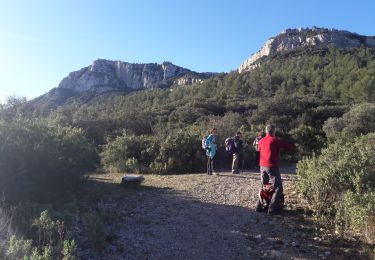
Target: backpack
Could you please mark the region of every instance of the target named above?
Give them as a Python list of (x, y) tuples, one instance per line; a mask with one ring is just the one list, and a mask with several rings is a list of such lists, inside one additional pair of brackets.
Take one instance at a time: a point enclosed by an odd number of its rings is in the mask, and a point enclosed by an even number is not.
[(206, 141), (208, 136), (204, 136), (202, 139), (201, 144), (201, 148), (204, 150), (206, 150), (207, 146), (206, 145)]
[(225, 139), (225, 149), (227, 153), (232, 154), (233, 154), (235, 150), (234, 141), (232, 137), (229, 137)]

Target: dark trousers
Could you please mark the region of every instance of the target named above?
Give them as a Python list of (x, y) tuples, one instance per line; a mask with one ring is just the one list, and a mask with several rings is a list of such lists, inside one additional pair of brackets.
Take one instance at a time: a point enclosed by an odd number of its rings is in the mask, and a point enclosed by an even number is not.
[(212, 174), (214, 170), (214, 158), (212, 158), (209, 156), (207, 156), (208, 160), (207, 158), (207, 173), (208, 175), (212, 175)]
[(280, 210), (282, 206), (282, 204), (281, 200), (283, 196), (283, 187), (280, 173), (279, 168), (275, 168), (265, 167), (261, 166), (260, 172), (261, 174), (261, 186), (266, 183), (273, 184), (274, 189), (275, 191), (272, 197), (271, 202), (269, 206), (269, 212), (274, 212)]
[(254, 167), (259, 167), (260, 159), (260, 152), (258, 151), (255, 152)]

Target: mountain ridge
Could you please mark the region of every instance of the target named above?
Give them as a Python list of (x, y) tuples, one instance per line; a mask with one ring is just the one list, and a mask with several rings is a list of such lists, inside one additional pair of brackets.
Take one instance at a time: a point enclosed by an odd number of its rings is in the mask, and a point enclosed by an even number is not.
[[(91, 65), (72, 72), (62, 79), (58, 87), (52, 89), (47, 93), (34, 99), (29, 102), (35, 108), (43, 108), (47, 114), (58, 107), (75, 100), (85, 103), (97, 96), (107, 93), (111, 95), (126, 95), (134, 91), (147, 90), (161, 88), (171, 88), (183, 85), (199, 85), (209, 78), (215, 78), (220, 73), (214, 73), (210, 72), (202, 73), (195, 72), (185, 68), (177, 66), (170, 62), (164, 62), (160, 64), (154, 63), (132, 63), (121, 61), (117, 61), (102, 59), (97, 59)], [(364, 46), (375, 46), (375, 36), (365, 36), (341, 30), (312, 27), (312, 29), (287, 29), (277, 36), (270, 38), (260, 51), (253, 55), (241, 65), (237, 71), (231, 71), (234, 73), (241, 73), (260, 66), (267, 63), (268, 57), (277, 57), (280, 55), (288, 54), (287, 58), (294, 53), (300, 55), (312, 55), (312, 49), (319, 51), (324, 49), (328, 50), (330, 46), (346, 48)], [(298, 52), (305, 49), (310, 50), (304, 54)]]
[(306, 47), (328, 47), (332, 45), (338, 48), (350, 48), (363, 46), (370, 47), (375, 47), (375, 36), (366, 36), (344, 30), (340, 30), (329, 28), (325, 28), (311, 27), (313, 28), (308, 28), (286, 29), (274, 37), (270, 37), (262, 47), (261, 49), (247, 59), (239, 66), (238, 71), (240, 73), (250, 70), (259, 66), (262, 58), (283, 52)]
[(161, 88), (183, 85), (189, 85), (202, 82), (204, 80), (217, 74), (215, 73), (198, 73), (166, 61), (161, 64), (153, 63), (130, 63), (122, 61), (115, 61), (103, 59), (97, 59), (92, 64), (77, 71), (72, 72), (60, 82), (58, 88), (70, 89), (76, 92), (81, 93), (87, 91), (92, 91), (98, 93), (108, 92), (114, 90), (133, 90)]

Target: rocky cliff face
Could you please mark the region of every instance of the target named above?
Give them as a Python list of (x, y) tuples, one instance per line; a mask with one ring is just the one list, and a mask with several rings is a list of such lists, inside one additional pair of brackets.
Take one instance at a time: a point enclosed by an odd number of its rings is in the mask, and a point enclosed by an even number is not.
[(261, 58), (266, 56), (273, 55), (277, 53), (310, 46), (315, 47), (326, 47), (332, 44), (339, 48), (343, 48), (360, 47), (361, 45), (371, 47), (375, 47), (375, 36), (363, 36), (358, 34), (340, 30), (323, 28), (319, 28), (313, 27), (314, 28), (301, 29), (303, 28), (295, 29), (289, 29), (285, 30), (275, 37), (269, 38), (259, 51), (248, 58), (245, 62), (241, 64), (238, 70), (240, 73), (244, 71), (250, 70), (258, 66), (259, 66)]
[(170, 87), (174, 85), (186, 85), (196, 83), (208, 78), (214, 75), (214, 73), (197, 73), (175, 65), (169, 62), (165, 62), (161, 64), (152, 63), (144, 64), (137, 64), (118, 61), (113, 61), (100, 59), (93, 62), (93, 64), (78, 71), (72, 72), (60, 82), (58, 89), (69, 89), (78, 92), (93, 91), (97, 93), (101, 93), (115, 90), (130, 89), (134, 90), (139, 89), (151, 89), (159, 87)]

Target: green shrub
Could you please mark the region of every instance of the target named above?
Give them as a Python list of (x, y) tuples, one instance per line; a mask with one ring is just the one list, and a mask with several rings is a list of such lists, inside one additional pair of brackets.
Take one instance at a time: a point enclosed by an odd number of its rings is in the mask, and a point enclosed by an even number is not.
[(63, 221), (57, 220), (52, 220), (52, 219), (48, 211), (43, 211), (38, 218), (35, 219), (33, 224), (34, 230), (32, 239), (26, 239), (20, 238), (15, 235), (12, 235), (9, 240), (8, 247), (6, 254), (10, 259), (20, 259), (45, 260), (58, 259), (71, 260), (76, 259), (77, 244), (76, 244), (75, 240), (70, 240), (67, 236), (66, 228)]
[(7, 252), (8, 256), (12, 257), (13, 258), (20, 259), (24, 257), (24, 256), (28, 256), (31, 252), (32, 248), (32, 240), (30, 240), (16, 239), (18, 238), (14, 235), (13, 234), (10, 238), (9, 243), (9, 247)]
[(154, 137), (146, 136), (141, 136), (129, 135), (123, 132), (123, 134), (117, 137), (104, 146), (101, 155), (101, 161), (103, 165), (106, 169), (111, 171), (130, 172), (147, 172), (151, 163), (155, 158), (157, 153), (158, 144)]
[(0, 204), (0, 256), (4, 254), (6, 254), (5, 253), (7, 249), (7, 242), (12, 234), (13, 232), (11, 220), (12, 220), (9, 213), (5, 208), (4, 206), (4, 202), (1, 201)]
[(51, 254), (51, 247), (47, 246), (46, 246), (41, 249), (41, 252), (39, 252), (38, 248), (34, 247), (31, 254), (30, 258), (26, 256), (24, 256), (24, 259), (37, 260), (52, 260), (53, 258)]
[[(371, 218), (375, 212), (375, 199), (374, 195), (375, 185), (375, 132), (355, 139), (351, 142), (344, 144), (332, 144), (322, 151), (322, 154), (318, 157), (306, 158), (299, 162), (297, 166), (297, 171), (300, 178), (299, 186), (302, 192), (311, 204), (318, 219), (324, 222), (340, 226), (346, 229), (374, 230), (375, 224)], [(375, 235), (371, 230), (367, 237), (374, 237)]]
[(126, 168), (130, 170), (131, 171), (136, 172), (138, 173), (140, 169), (138, 160), (136, 158), (132, 157), (132, 158), (127, 159), (125, 163)]
[(299, 158), (310, 155), (314, 152), (318, 152), (323, 146), (324, 148), (325, 140), (324, 135), (325, 134), (313, 127), (304, 125), (301, 125), (296, 128), (290, 131), (291, 138), (295, 141), (294, 142)]
[(344, 233), (346, 227), (349, 227), (361, 230), (363, 230), (363, 234), (368, 241), (372, 243), (375, 242), (375, 216), (374, 218), (375, 210), (375, 192), (371, 192), (362, 194), (357, 194), (350, 191), (346, 191), (343, 195), (342, 199), (337, 201), (336, 205), (337, 209), (336, 224), (336, 228)]
[(96, 159), (95, 148), (86, 138), (82, 130), (75, 128), (51, 126), (43, 122), (34, 122), (26, 120), (15, 119), (9, 122), (0, 121), (0, 191), (4, 192), (5, 198), (11, 202), (15, 202), (25, 199), (49, 200), (58, 195), (57, 191), (64, 191), (68, 189), (73, 189), (78, 185), (83, 174), (94, 167)]
[(350, 111), (346, 113), (340, 118), (329, 118), (324, 124), (323, 129), (327, 137), (330, 142), (341, 142), (351, 141), (353, 138), (362, 134), (366, 134), (371, 132), (375, 132), (375, 103), (364, 103), (353, 107)]
[(77, 250), (77, 244), (75, 240), (64, 240), (62, 253), (63, 257), (63, 260), (76, 260), (75, 253)]
[(238, 113), (234, 113), (230, 112), (222, 116), (209, 116), (208, 121), (205, 125), (206, 129), (212, 129), (213, 127), (217, 128), (218, 134), (217, 139), (216, 137), (217, 144), (222, 145), (224, 145), (224, 140), (228, 137), (234, 136), (238, 130), (240, 130), (241, 126), (248, 125), (246, 118), (242, 115)]
[(204, 163), (205, 158), (204, 153), (201, 148), (201, 136), (196, 132), (191, 132), (185, 129), (170, 135), (162, 141), (160, 145), (160, 149), (156, 158), (152, 165), (152, 169), (154, 172), (163, 173), (174, 172), (172, 173), (193, 172), (201, 170)]
[(196, 131), (185, 128), (185, 129), (170, 134), (164, 138), (162, 137), (157, 138), (149, 136), (140, 136), (128, 135), (124, 133), (105, 145), (101, 154), (102, 163), (107, 170), (125, 172), (136, 172), (145, 173), (150, 172), (159, 173), (176, 172), (176, 173), (197, 171), (203, 167), (205, 157), (200, 145), (201, 137)]

